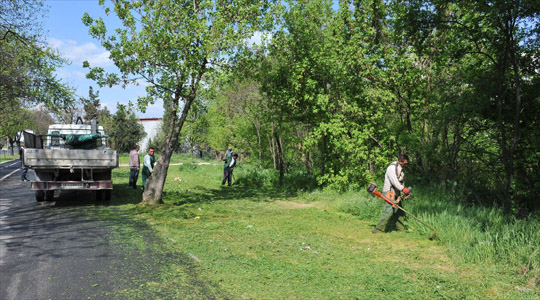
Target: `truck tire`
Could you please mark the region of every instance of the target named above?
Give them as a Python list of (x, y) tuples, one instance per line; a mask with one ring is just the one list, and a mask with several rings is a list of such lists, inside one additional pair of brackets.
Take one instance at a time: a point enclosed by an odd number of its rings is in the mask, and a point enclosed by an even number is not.
[(53, 190), (49, 190), (45, 192), (45, 200), (48, 201), (53, 201), (54, 197), (54, 192)]
[(36, 190), (35, 193), (35, 197), (37, 202), (41, 202), (45, 200), (45, 192), (42, 190)]

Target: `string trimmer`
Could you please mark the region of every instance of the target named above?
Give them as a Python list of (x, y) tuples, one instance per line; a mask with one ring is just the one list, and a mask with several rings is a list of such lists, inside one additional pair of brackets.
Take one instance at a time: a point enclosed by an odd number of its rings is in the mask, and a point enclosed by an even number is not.
[[(394, 207), (396, 207), (401, 210), (405, 213), (412, 217), (419, 222), (427, 227), (432, 230), (432, 233), (429, 239), (431, 240), (436, 239), (437, 239), (437, 231), (431, 226), (421, 220), (400, 206), (396, 203), (387, 198), (381, 193), (377, 190), (377, 187), (375, 183), (370, 183), (367, 188), (367, 191), (371, 194), (384, 200), (388, 203), (392, 205)], [(410, 196), (406, 197), (409, 198)]]

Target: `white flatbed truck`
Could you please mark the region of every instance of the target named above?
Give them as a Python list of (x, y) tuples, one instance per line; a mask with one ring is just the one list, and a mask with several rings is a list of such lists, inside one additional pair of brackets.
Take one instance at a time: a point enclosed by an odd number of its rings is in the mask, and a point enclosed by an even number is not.
[(111, 170), (118, 167), (118, 153), (114, 150), (106, 149), (105, 134), (102, 126), (96, 126), (94, 121), (92, 125), (59, 124), (49, 125), (48, 134), (41, 137), (25, 132), (25, 142), (26, 146), (23, 153), (23, 165), (35, 171), (35, 179), (30, 182), (30, 188), (35, 191), (36, 201), (52, 200), (56, 190), (71, 190), (92, 191), (95, 195), (97, 200), (111, 200), (113, 186)]

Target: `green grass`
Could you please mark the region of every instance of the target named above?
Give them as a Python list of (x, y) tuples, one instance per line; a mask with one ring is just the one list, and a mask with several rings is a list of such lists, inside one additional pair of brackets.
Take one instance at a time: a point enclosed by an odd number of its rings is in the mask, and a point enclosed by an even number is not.
[[(289, 174), (282, 188), (276, 188), (277, 174), (269, 169), (261, 171), (246, 165), (235, 171), (236, 183), (231, 187), (221, 187), (222, 163), (216, 160), (204, 165), (189, 157), (178, 156), (174, 160), (185, 164), (170, 167), (163, 195), (164, 205), (153, 207), (140, 206), (141, 192), (127, 188), (129, 170), (125, 166), (114, 171), (115, 190), (112, 205), (103, 209), (121, 212), (151, 225), (163, 242), (160, 246), (185, 255), (195, 264), (197, 273), (219, 292), (214, 293), (235, 299), (538, 299), (539, 260), (540, 256), (538, 220), (523, 221), (505, 217), (496, 209), (466, 207), (437, 189), (418, 190), (406, 208), (438, 229), (439, 241), (429, 241), (429, 229), (409, 218), (408, 222), (409, 232), (374, 235), (370, 233), (382, 211), (382, 202), (362, 191), (341, 193), (319, 190), (307, 184), (302, 174)], [(182, 264), (166, 265), (160, 281), (142, 285), (141, 290), (157, 285), (172, 295), (189, 280)], [(127, 291), (125, 295), (136, 296), (138, 291)]]
[(4, 154), (0, 155), (0, 162), (16, 159), (19, 159), (19, 156), (17, 155), (2, 155)]

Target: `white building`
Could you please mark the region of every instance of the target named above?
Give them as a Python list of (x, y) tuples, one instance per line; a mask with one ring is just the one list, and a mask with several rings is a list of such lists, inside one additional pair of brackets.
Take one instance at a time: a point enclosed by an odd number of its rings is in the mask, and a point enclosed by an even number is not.
[(162, 118), (142, 118), (138, 121), (143, 125), (144, 129), (144, 130), (147, 134), (143, 140), (139, 142), (139, 144), (141, 151), (146, 152), (147, 150), (149, 140), (154, 138), (157, 134), (159, 130), (162, 120)]

